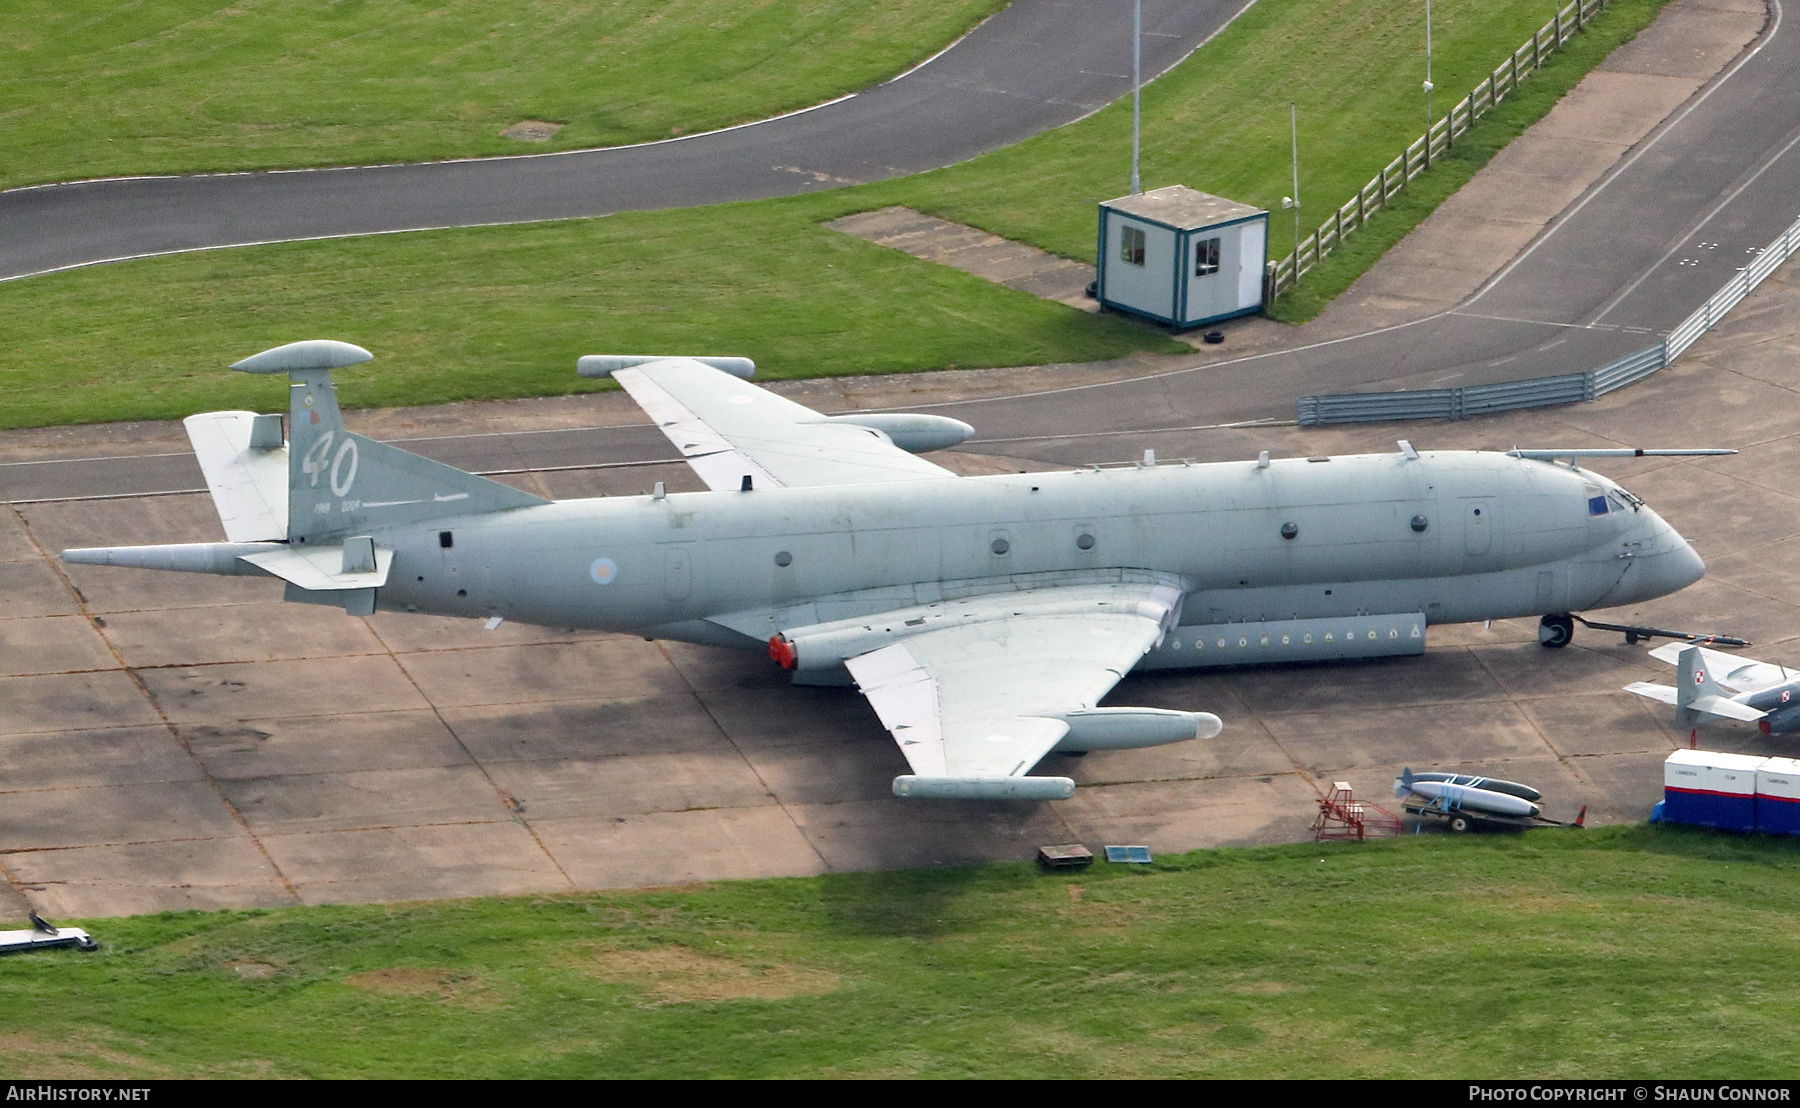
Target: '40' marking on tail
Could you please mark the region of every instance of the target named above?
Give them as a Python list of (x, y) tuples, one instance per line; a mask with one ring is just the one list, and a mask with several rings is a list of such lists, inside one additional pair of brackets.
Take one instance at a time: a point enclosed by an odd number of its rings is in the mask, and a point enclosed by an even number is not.
[[(331, 449), (335, 436), (335, 431), (325, 431), (313, 446), (308, 449), (302, 460), (302, 472), (310, 477), (310, 487), (317, 487), (321, 476), (329, 469), (329, 486), (334, 496), (341, 498), (347, 495), (355, 480), (360, 457), (354, 439), (346, 436), (333, 454)], [(325, 461), (328, 454), (332, 456), (328, 467)]]

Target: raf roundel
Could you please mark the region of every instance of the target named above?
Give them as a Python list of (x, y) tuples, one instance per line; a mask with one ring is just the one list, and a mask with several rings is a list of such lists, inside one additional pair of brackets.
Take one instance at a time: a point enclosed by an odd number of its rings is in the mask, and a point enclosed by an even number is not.
[(590, 567), (590, 576), (597, 585), (610, 585), (617, 575), (617, 564), (611, 559), (604, 556), (595, 560)]

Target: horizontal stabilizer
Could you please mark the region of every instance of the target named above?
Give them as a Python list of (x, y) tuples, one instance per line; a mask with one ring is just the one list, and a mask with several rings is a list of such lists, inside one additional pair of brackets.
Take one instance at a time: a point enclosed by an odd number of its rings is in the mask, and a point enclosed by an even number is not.
[(1678, 691), (1674, 687), (1647, 682), (1635, 682), (1624, 686), (1624, 690), (1670, 705), (1677, 705)]
[(1761, 719), (1769, 713), (1722, 696), (1713, 695), (1698, 697), (1688, 706), (1696, 711), (1746, 722), (1753, 722)]
[(903, 775), (893, 779), (893, 792), (896, 797), (912, 798), (989, 800), (1060, 800), (1072, 797), (1075, 789), (1074, 780), (1064, 777), (960, 777)]
[(304, 590), (321, 591), (378, 588), (385, 585), (393, 557), (393, 550), (373, 546), (371, 566), (369, 555), (372, 544), (367, 537), (351, 537), (342, 544), (300, 547), (278, 546), (272, 549), (244, 555), (243, 559)]
[(287, 538), (289, 459), (283, 440), (280, 414), (261, 416), (245, 410), (196, 414), (183, 422), (228, 539), (235, 543), (279, 540)]

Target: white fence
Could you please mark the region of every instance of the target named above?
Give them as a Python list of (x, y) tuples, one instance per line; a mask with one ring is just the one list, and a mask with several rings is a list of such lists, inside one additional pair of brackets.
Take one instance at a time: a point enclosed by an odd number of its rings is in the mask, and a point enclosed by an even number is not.
[(1800, 252), (1800, 220), (1794, 222), (1717, 292), (1658, 343), (1601, 367), (1584, 372), (1465, 388), (1309, 396), (1297, 399), (1297, 414), (1300, 425), (1411, 419), (1460, 419), (1479, 414), (1586, 401), (1648, 377), (1673, 362), (1788, 259)]

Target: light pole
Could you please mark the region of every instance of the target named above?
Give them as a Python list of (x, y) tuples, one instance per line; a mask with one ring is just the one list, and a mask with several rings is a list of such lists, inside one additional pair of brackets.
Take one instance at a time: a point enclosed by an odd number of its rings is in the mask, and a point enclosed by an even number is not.
[(1295, 279), (1298, 278), (1299, 262), (1298, 253), (1300, 241), (1300, 204), (1298, 182), (1297, 109), (1294, 102), (1290, 102), (1291, 163), (1292, 167), (1292, 196), (1282, 198), (1282, 206), (1293, 210)]
[(1425, 99), (1425, 114), (1426, 118), (1424, 152), (1425, 167), (1429, 170), (1431, 162), (1431, 131), (1433, 123), (1432, 94), (1434, 87), (1432, 80), (1431, 57), (1432, 52), (1431, 41), (1431, 9), (1430, 0), (1426, 0), (1426, 21), (1425, 52), (1426, 72), (1423, 88)]
[(1130, 192), (1134, 195), (1141, 193), (1140, 172), (1141, 65), (1141, 0), (1134, 0), (1133, 60), (1132, 154)]

